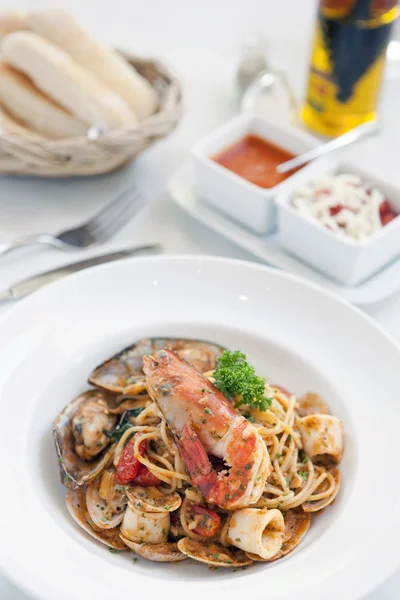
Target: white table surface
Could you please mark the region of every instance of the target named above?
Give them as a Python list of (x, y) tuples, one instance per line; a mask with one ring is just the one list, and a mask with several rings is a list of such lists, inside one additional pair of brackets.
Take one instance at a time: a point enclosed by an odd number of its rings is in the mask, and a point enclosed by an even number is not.
[[(140, 216), (120, 231), (107, 248), (157, 241), (163, 243), (165, 253), (199, 253), (233, 257), (252, 260), (251, 256), (196, 222), (173, 205), (165, 193), (166, 182), (175, 169), (187, 158), (190, 146), (200, 137), (238, 112), (231, 86), (231, 77), (238, 47), (246, 35), (256, 32), (263, 32), (270, 41), (271, 59), (292, 74), (294, 85), (300, 90), (305, 77), (316, 0), (304, 2), (293, 0), (277, 3), (260, 0), (227, 0), (192, 2), (181, 0), (148, 0), (134, 3), (129, 0), (65, 0), (62, 4), (72, 10), (103, 39), (164, 58), (180, 76), (185, 88), (185, 115), (179, 128), (171, 137), (155, 146), (133, 164), (118, 173), (94, 178), (51, 180), (0, 176), (0, 243), (23, 233), (50, 232), (70, 226), (86, 218), (106, 203), (130, 182), (145, 190), (153, 203)], [(64, 254), (48, 248), (5, 258), (0, 263), (0, 288), (7, 287), (23, 277), (96, 253), (96, 250)], [(400, 131), (400, 116), (390, 129), (393, 133), (375, 153), (373, 163), (379, 163), (382, 171), (399, 185), (397, 138), (392, 131)], [(368, 309), (368, 313), (400, 341), (400, 293)], [(371, 595), (368, 600), (397, 600), (400, 596), (400, 571)], [(5, 600), (30, 600), (26, 596), (0, 574), (0, 599)], [(32, 0), (19, 3), (22, 8), (43, 6), (43, 2)], [(16, 8), (16, 0), (3, 0), (2, 7)], [(368, 145), (365, 156), (366, 162), (371, 161), (371, 153)], [(394, 104), (396, 99), (386, 97), (385, 101)], [(394, 88), (400, 93), (399, 85)]]

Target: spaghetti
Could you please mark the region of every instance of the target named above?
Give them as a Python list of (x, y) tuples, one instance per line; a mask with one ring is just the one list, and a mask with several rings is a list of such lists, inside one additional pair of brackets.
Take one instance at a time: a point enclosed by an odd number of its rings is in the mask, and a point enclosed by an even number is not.
[[(212, 501), (195, 485), (182, 448), (182, 437), (172, 428), (147, 388), (137, 396), (102, 397), (109, 405), (111, 414), (124, 411), (124, 427), (119, 426), (109, 433), (110, 439), (119, 436), (108, 451), (109, 456), (101, 471), (82, 485), (71, 488), (67, 495), (67, 505), (73, 517), (88, 531), (92, 522), (93, 536), (114, 548), (128, 546), (151, 560), (174, 561), (189, 557), (214, 566), (245, 566), (256, 560), (275, 560), (293, 550), (307, 531), (312, 513), (323, 509), (334, 501), (340, 486), (340, 476), (337, 464), (343, 449), (343, 440), (336, 435), (332, 446), (330, 429), (335, 418), (328, 415), (326, 406), (319, 397), (319, 412), (311, 419), (309, 395), (298, 399), (279, 386), (265, 384), (265, 395), (272, 400), (265, 411), (246, 405), (239, 406), (236, 413), (246, 431), (262, 440), (263, 464), (269, 465), (267, 470), (259, 468), (257, 472), (267, 475), (256, 501), (229, 509), (223, 502)], [(226, 466), (222, 460), (211, 457), (218, 488), (226, 474)], [(319, 444), (318, 461), (304, 450), (304, 437)], [(76, 508), (78, 500), (87, 504), (87, 510), (79, 512)], [(259, 542), (256, 534), (249, 534), (263, 523)], [(110, 528), (116, 533), (117, 544), (110, 542)], [(127, 476), (136, 475), (125, 482), (127, 464), (131, 470)], [(213, 382), (212, 372), (207, 372), (208, 381)], [(109, 531), (102, 540), (102, 528)], [(79, 417), (82, 424), (83, 405)]]

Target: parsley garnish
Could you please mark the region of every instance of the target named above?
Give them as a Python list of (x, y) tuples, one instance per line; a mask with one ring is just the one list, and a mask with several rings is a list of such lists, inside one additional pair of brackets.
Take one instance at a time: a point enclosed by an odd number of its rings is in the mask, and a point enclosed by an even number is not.
[(132, 562), (135, 563), (136, 563), (138, 559), (136, 558), (138, 557), (134, 556), (132, 558)]
[(265, 379), (256, 375), (255, 370), (246, 360), (246, 355), (239, 351), (225, 351), (221, 356), (217, 358), (217, 366), (213, 374), (215, 385), (230, 401), (236, 400), (235, 407), (236, 408), (244, 404), (252, 408), (264, 411), (271, 405), (272, 399), (264, 396), (265, 383)]
[(250, 414), (251, 413), (247, 411), (244, 415), (245, 418), (252, 423), (256, 422), (255, 421), (254, 417)]
[(210, 415), (214, 416), (214, 415), (210, 408), (206, 407), (204, 410), (204, 412)]
[(299, 461), (302, 463), (306, 463), (308, 458), (304, 450), (300, 450), (299, 453)]
[(112, 553), (117, 553), (121, 551), (117, 549), (112, 547), (108, 547), (108, 550)]
[(308, 471), (298, 471), (298, 475), (305, 481), (307, 480), (309, 473)]

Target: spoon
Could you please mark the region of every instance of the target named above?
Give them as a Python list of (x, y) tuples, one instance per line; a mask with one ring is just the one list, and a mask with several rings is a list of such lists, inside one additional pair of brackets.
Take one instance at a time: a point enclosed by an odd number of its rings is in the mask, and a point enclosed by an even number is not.
[(342, 135), (332, 140), (279, 165), (276, 168), (277, 172), (282, 174), (301, 166), (315, 159), (326, 155), (332, 152), (361, 140), (367, 137), (375, 135), (381, 131), (381, 125), (379, 120), (374, 120), (358, 126), (354, 128)]

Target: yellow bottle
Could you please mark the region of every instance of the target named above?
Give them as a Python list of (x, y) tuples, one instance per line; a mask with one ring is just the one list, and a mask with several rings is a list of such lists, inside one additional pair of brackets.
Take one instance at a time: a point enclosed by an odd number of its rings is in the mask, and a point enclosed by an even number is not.
[(317, 132), (329, 136), (340, 135), (362, 123), (374, 119), (385, 61), (386, 49), (390, 38), (391, 28), (399, 13), (397, 0), (320, 0), (306, 101), (302, 114), (305, 124)]

